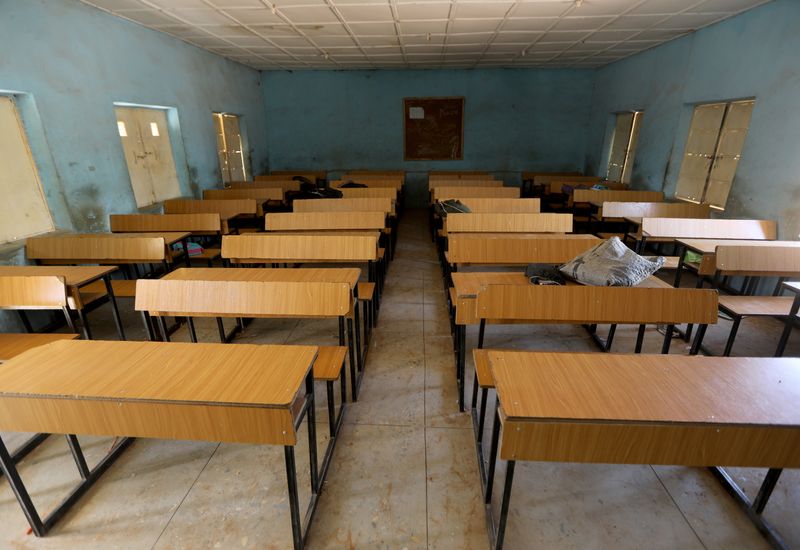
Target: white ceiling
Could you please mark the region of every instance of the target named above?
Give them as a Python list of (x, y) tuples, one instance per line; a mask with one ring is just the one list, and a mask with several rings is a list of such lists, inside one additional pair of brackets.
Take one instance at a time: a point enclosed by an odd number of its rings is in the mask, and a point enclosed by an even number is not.
[(251, 67), (264, 70), (289, 69), (454, 68), (494, 67), (600, 67), (763, 4), (770, 0), (352, 0), (80, 0), (85, 3), (143, 25), (175, 36), (185, 41)]

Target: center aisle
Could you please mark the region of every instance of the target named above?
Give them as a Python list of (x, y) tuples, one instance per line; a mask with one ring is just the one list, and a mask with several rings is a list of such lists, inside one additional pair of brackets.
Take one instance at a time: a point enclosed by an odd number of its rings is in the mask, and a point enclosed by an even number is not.
[(484, 548), (487, 542), (471, 425), (468, 414), (458, 414), (452, 342), (436, 252), (429, 236), (426, 213), (421, 210), (408, 210), (401, 219), (395, 259), (390, 265), (377, 326), (370, 346), (366, 372), (358, 402), (349, 405), (324, 492), (308, 540), (309, 548)]

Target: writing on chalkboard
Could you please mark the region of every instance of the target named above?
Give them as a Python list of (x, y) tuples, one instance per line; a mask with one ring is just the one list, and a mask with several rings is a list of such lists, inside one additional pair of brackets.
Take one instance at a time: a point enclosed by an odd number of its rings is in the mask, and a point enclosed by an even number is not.
[(464, 97), (441, 97), (437, 98), (404, 98), (404, 160), (458, 160), (463, 158), (463, 123)]

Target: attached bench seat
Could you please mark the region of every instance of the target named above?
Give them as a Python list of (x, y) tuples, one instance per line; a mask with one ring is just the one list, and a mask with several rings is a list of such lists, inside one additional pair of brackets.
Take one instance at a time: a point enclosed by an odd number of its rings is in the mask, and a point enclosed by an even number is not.
[[(131, 298), (135, 298), (136, 292), (136, 280), (120, 279), (112, 279), (111, 282), (115, 297)], [(81, 288), (81, 297), (85, 304), (98, 298), (106, 295), (106, 289), (105, 284), (102, 280), (98, 280), (87, 285)], [(95, 296), (97, 296), (88, 301), (83, 297)]]
[(376, 283), (372, 282), (358, 282), (357, 287), (358, 299), (362, 305), (363, 330), (364, 342), (362, 365), (366, 363), (366, 358), (372, 329), (377, 325), (377, 302), (375, 299), (376, 287)]
[[(341, 428), (346, 402), (346, 369), (344, 368), (348, 350), (347, 346), (319, 346), (317, 356), (313, 365), (313, 376), (316, 381), (324, 381), (326, 385), (326, 391), (329, 427), (329, 433), (331, 440), (335, 440)], [(341, 402), (339, 414), (336, 415), (334, 397), (334, 385), (337, 380), (340, 380)], [(324, 459), (326, 465), (330, 460), (334, 445), (330, 445)]]
[[(728, 295), (719, 297), (719, 310), (732, 318), (733, 323), (722, 356), (730, 356), (741, 321), (746, 317), (788, 317), (795, 298), (788, 296), (761, 296)], [(702, 335), (698, 335), (699, 343), (694, 344), (698, 347), (702, 342)]]
[(342, 374), (348, 348), (344, 346), (320, 346), (317, 357), (313, 366), (314, 379), (322, 381), (337, 381)]

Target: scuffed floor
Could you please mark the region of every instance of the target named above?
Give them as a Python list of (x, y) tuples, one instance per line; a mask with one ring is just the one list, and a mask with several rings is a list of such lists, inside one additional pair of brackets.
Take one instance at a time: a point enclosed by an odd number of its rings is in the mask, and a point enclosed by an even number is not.
[[(458, 414), (452, 346), (440, 272), (424, 213), (411, 211), (402, 220), (396, 257), (390, 268), (377, 329), (374, 333), (359, 401), (349, 408), (308, 541), (308, 548), (481, 549), (488, 547), (471, 423), (467, 414)], [(27, 534), (27, 524), (7, 484), (0, 482), (0, 548), (291, 548), (291, 541), (282, 450), (276, 447), (138, 439), (49, 536), (41, 540)], [(518, 463), (505, 548), (763, 548), (767, 545), (706, 470), (674, 467)], [(52, 437), (21, 464), (21, 473), (42, 512), (59, 501), (78, 476), (64, 438)], [(563, 326), (489, 327), (486, 347), (584, 351), (597, 350), (581, 328)], [(336, 321), (255, 321), (241, 338), (240, 342), (336, 344)], [(800, 509), (800, 474), (786, 471), (765, 513), (792, 546), (800, 546), (800, 527), (795, 519)], [(771, 356), (782, 325), (772, 320), (744, 321), (733, 354)], [(116, 337), (109, 313), (104, 307), (90, 316), (96, 337)], [(308, 500), (307, 447), (302, 433), (297, 451), (301, 499)], [(723, 321), (709, 329), (705, 344), (712, 350), (721, 351), (730, 323)], [(111, 440), (103, 438), (82, 438), (90, 464), (102, 456)], [(144, 335), (130, 302), (121, 301), (130, 338), (142, 339)], [(735, 475), (751, 496), (757, 490), (762, 470), (735, 470)], [(618, 329), (613, 351), (632, 352), (636, 334), (633, 328)], [(325, 444), (324, 385), (317, 385), (319, 448)], [(200, 340), (216, 342), (216, 326), (199, 322)], [(661, 337), (650, 327), (645, 342), (647, 352), (658, 352)], [(800, 335), (794, 335), (786, 355), (799, 355)], [(675, 339), (672, 353), (685, 353), (685, 344)], [(476, 343), (477, 330), (468, 331), (468, 349)], [(22, 436), (12, 434), (9, 445), (13, 448)], [(471, 357), (467, 366), (467, 380), (472, 382)], [(173, 339), (187, 340), (185, 330)]]

